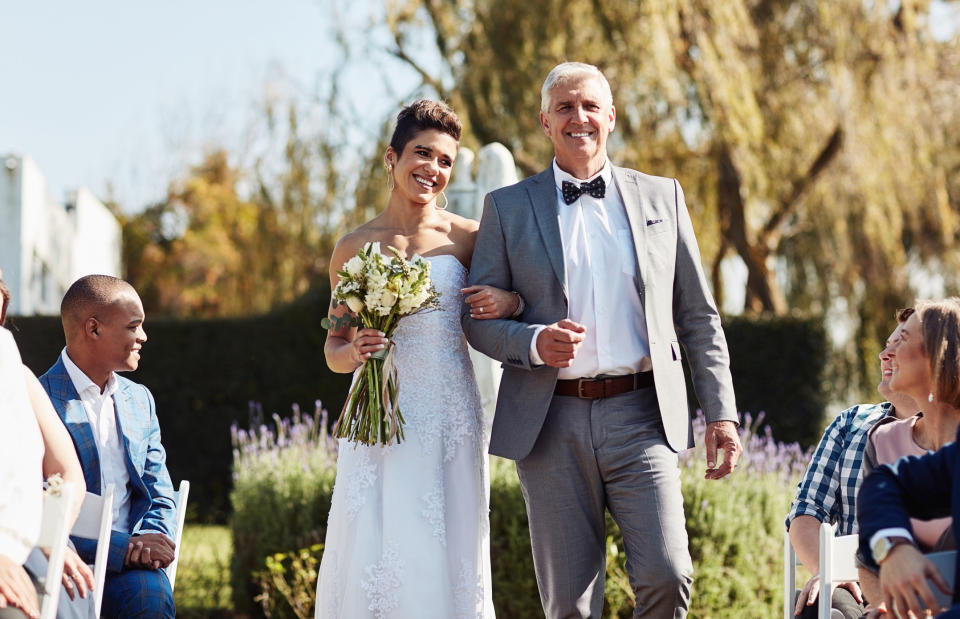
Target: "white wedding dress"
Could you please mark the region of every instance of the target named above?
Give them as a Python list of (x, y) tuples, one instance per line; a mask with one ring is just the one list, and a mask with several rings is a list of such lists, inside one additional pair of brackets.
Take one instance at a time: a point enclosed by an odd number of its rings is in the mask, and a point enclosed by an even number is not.
[(465, 285), (467, 271), (455, 256), (444, 255), (431, 258), (431, 277), (440, 293), (441, 311), (430, 311), (402, 318), (394, 335), (396, 365), (398, 369), (399, 405), (405, 419), (403, 443), (384, 448), (340, 441), (337, 473), (317, 588), (316, 619), (395, 618), (493, 618), (489, 548), (489, 485), (485, 435), (480, 398), (460, 323), (461, 287)]

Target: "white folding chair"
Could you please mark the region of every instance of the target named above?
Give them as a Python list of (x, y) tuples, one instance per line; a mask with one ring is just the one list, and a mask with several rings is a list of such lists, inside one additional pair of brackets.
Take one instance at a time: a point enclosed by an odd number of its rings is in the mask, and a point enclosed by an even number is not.
[(796, 572), (797, 558), (789, 536), (789, 531), (785, 531), (784, 536), (784, 607), (784, 619), (793, 619), (794, 615), (795, 599), (798, 591), (796, 588)]
[(174, 543), (175, 543), (175, 555), (174, 559), (166, 569), (167, 576), (171, 586), (171, 592), (174, 588), (177, 570), (181, 549), (180, 549), (186, 513), (186, 508), (188, 500), (190, 487), (190, 482), (186, 480), (182, 480), (175, 497), (176, 503), (176, 527)]
[(113, 517), (114, 485), (108, 483), (102, 496), (87, 492), (82, 505), (80, 513), (70, 532), (71, 536), (97, 540), (97, 546), (94, 565), (94, 577), (95, 583), (93, 591), (95, 603), (95, 616), (99, 617), (101, 608), (108, 558)]
[(56, 615), (60, 594), (60, 587), (69, 531), (69, 522), (74, 494), (76, 490), (73, 483), (63, 483), (59, 495), (44, 494), (41, 521), (41, 530), (37, 546), (49, 552), (47, 570), (42, 583), (43, 591), (41, 602), (41, 619), (53, 619)]
[[(859, 576), (855, 556), (858, 545), (858, 535), (834, 537), (835, 527), (828, 523), (821, 523), (819, 535), (819, 560), (820, 590), (818, 597), (818, 619), (830, 619), (833, 587), (833, 582), (856, 581)], [(784, 619), (793, 619), (797, 593), (796, 582), (796, 571), (797, 559), (787, 531), (784, 538)]]
[(833, 583), (840, 582), (857, 581), (859, 577), (856, 554), (860, 538), (855, 534), (835, 537), (835, 527), (828, 523), (821, 523), (819, 535), (819, 563), (820, 585), (818, 619), (830, 619), (831, 611), (832, 594), (834, 589)]

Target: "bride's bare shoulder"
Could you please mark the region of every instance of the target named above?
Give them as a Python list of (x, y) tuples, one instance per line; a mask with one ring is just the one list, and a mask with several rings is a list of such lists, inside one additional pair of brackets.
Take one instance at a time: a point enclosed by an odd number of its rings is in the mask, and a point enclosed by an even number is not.
[(479, 226), (479, 222), (473, 219), (449, 212), (443, 213), (449, 223), (452, 232), (459, 234), (465, 234), (470, 235), (475, 234)]
[(338, 240), (331, 255), (330, 266), (332, 272), (340, 269), (344, 263), (356, 254), (365, 244), (374, 240), (369, 230), (365, 229), (365, 224), (346, 234)]

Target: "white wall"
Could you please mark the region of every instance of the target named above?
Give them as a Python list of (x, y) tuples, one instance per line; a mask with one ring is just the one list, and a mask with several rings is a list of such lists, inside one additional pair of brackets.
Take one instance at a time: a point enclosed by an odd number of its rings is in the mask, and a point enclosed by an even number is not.
[(75, 224), (75, 240), (73, 247), (72, 269), (70, 278), (71, 282), (84, 275), (98, 273), (121, 277), (122, 234), (121, 227), (112, 213), (86, 188), (80, 188), (75, 195), (75, 206), (72, 212)]
[(41, 314), (52, 315), (58, 314), (61, 299), (69, 285), (83, 274), (98, 273), (121, 276), (121, 228), (116, 219), (88, 189), (80, 188), (68, 204), (58, 203), (49, 195), (44, 177), (35, 162), (27, 156), (0, 156), (4, 166), (0, 171), (0, 267), (13, 297), (9, 313), (25, 315)]
[(20, 210), (19, 206), (21, 202), (20, 181), (20, 157), (10, 156), (0, 157), (0, 224), (0, 268), (3, 272), (4, 281), (13, 292), (20, 289), (21, 275), (20, 234), (21, 224)]

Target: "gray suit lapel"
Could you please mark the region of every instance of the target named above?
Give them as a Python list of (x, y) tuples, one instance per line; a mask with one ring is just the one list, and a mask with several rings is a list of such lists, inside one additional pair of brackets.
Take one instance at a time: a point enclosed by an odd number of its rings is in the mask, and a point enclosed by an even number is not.
[(641, 302), (645, 307), (645, 287), (647, 262), (646, 258), (646, 220), (644, 215), (647, 197), (642, 195), (635, 177), (631, 175), (629, 169), (613, 166), (613, 176), (624, 203), (626, 214), (630, 224), (638, 267), (638, 282)]
[(538, 227), (547, 250), (547, 255), (556, 277), (562, 288), (564, 296), (569, 298), (566, 282), (562, 241), (558, 221), (556, 189), (552, 165), (532, 179), (534, 183), (528, 189)]

